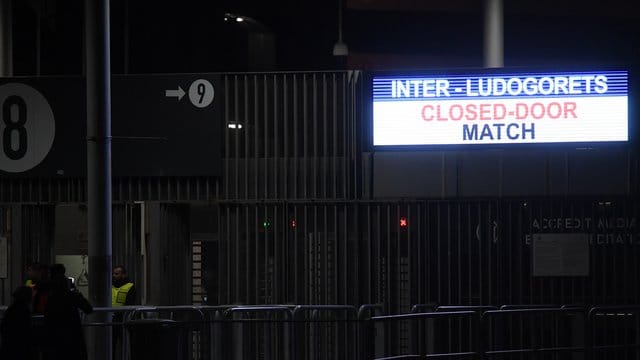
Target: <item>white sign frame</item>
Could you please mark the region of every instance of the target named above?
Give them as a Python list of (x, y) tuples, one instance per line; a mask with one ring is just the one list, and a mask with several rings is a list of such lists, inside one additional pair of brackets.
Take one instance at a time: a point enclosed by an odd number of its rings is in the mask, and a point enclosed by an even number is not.
[(380, 73), (371, 75), (371, 105), (372, 145), (378, 149), (389, 148), (459, 146), (471, 145), (476, 146), (526, 144), (572, 144), (625, 143), (629, 142), (629, 73), (623, 69), (600, 71), (539, 72), (489, 71), (471, 71), (459, 74), (394, 74)]

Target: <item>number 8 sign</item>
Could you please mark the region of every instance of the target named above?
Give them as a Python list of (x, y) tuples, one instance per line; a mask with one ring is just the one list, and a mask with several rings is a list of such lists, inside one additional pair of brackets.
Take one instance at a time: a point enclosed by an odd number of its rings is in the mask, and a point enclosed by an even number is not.
[(49, 104), (42, 94), (32, 87), (18, 83), (7, 83), (0, 86), (0, 170), (13, 173), (18, 173), (26, 171), (41, 163), (51, 149), (55, 135), (55, 122), (52, 110)]

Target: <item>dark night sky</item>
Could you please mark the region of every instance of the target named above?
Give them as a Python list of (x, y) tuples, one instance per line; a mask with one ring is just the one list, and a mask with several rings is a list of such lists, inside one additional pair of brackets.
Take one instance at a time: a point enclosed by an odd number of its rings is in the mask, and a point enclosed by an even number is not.
[[(249, 16), (259, 21), (273, 34), (275, 41), (275, 63), (263, 70), (311, 70), (336, 68), (336, 59), (330, 54), (337, 37), (337, 1), (301, 1), (283, 0), (265, 1), (247, 0), (161, 2), (145, 0), (128, 0), (128, 73), (204, 72), (253, 70), (247, 55), (247, 29), (236, 24), (222, 21), (226, 12)], [(350, 51), (350, 64), (357, 66), (358, 60), (370, 56), (399, 56), (428, 59), (413, 66), (436, 67), (482, 65), (482, 15), (480, 5), (458, 11), (401, 10), (387, 11), (348, 9), (345, 13), (344, 37)], [(539, 65), (579, 65), (632, 64), (638, 62), (640, 46), (640, 21), (632, 17), (601, 17), (594, 13), (575, 15), (569, 10), (557, 15), (550, 6), (549, 12), (524, 13), (508, 7), (513, 3), (505, 0), (505, 62), (506, 66)], [(83, 0), (14, 1), (14, 74), (19, 75), (33, 75), (37, 73), (38, 44), (37, 37), (38, 11), (40, 15), (40, 74), (82, 74), (82, 6)], [(125, 72), (125, 0), (112, 0), (112, 71), (119, 74)]]

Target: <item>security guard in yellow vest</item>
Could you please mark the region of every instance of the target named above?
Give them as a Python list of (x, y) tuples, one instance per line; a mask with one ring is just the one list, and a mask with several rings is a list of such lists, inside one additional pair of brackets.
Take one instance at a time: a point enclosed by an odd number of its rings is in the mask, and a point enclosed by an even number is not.
[(127, 305), (133, 305), (135, 302), (135, 289), (134, 284), (127, 276), (126, 269), (121, 265), (113, 267), (112, 278), (112, 307)]

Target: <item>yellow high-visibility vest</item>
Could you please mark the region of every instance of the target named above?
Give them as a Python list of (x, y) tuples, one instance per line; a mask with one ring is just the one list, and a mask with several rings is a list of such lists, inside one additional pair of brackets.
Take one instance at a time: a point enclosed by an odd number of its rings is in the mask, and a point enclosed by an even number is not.
[(127, 295), (130, 290), (130, 289), (135, 285), (131, 282), (125, 284), (120, 287), (116, 287), (112, 285), (112, 305), (113, 307), (126, 305), (125, 304), (127, 296)]

